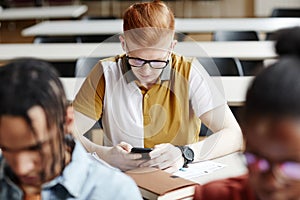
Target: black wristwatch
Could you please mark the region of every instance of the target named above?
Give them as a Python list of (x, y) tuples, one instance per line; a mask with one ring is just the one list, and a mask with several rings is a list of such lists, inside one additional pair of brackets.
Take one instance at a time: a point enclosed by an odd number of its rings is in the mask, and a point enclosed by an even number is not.
[(187, 146), (175, 146), (177, 147), (181, 150), (183, 158), (184, 158), (184, 163), (183, 167), (186, 167), (184, 168), (189, 167), (186, 165), (194, 161), (194, 153), (192, 149)]

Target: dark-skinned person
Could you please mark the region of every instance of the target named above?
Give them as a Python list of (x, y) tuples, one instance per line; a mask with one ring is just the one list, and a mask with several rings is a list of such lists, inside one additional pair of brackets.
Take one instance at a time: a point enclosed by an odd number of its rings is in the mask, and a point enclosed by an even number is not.
[(101, 199), (142, 199), (138, 189), (133, 180), (128, 177), (118, 170), (105, 166), (95, 159), (88, 155), (81, 143), (73, 139), (71, 132), (74, 119), (72, 108), (68, 103), (62, 84), (56, 72), (49, 63), (33, 59), (24, 59), (14, 61), (0, 68), (0, 148), (3, 152), (0, 156), (0, 200), (26, 200), (47, 199), (65, 200), (78, 199), (82, 200)]
[(247, 93), (246, 102), (242, 124), (242, 130), (246, 142), (246, 146), (243, 158), (245, 159), (249, 172), (245, 175), (238, 177), (214, 181), (198, 187), (195, 193), (194, 200), (293, 200), (300, 199), (300, 106), (299, 102), (300, 94), (300, 61), (299, 57), (284, 56), (283, 57), (256, 76)]
[(295, 26), (297, 27), (293, 27), (281, 29), (275, 32), (274, 36), (275, 42), (275, 50), (277, 54), (281, 57), (282, 56), (292, 55), (293, 56), (300, 56), (300, 26)]

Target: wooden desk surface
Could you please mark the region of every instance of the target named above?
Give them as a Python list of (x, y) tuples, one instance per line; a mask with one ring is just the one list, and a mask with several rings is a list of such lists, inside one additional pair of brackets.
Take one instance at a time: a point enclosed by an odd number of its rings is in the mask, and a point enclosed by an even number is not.
[[(212, 77), (221, 93), (224, 94), (227, 101), (230, 106), (240, 106), (244, 104), (246, 93), (249, 85), (253, 79), (253, 77)], [(86, 78), (61, 78), (61, 80), (65, 88), (66, 93), (67, 97), (70, 101), (74, 99), (82, 84), (85, 79)]]
[(17, 8), (13, 8), (3, 9), (0, 13), (0, 21), (9, 20), (18, 20), (39, 19), (46, 19), (67, 18), (78, 18), (88, 10), (88, 7), (85, 5), (71, 5), (69, 6), (57, 6), (33, 7)]
[[(300, 26), (300, 18), (196, 18), (175, 18), (175, 26), (176, 32), (183, 33), (208, 33), (221, 30), (247, 31), (251, 30), (259, 32), (272, 32), (283, 28), (296, 26)], [(122, 28), (123, 22), (121, 19), (115, 19), (113, 20), (90, 20), (46, 21), (30, 27), (23, 30), (22, 33), (23, 36), (52, 35), (52, 36), (59, 35), (63, 36), (72, 35), (84, 35), (107, 34), (118, 34), (122, 32)]]
[[(64, 44), (0, 44), (0, 61), (5, 61), (16, 58), (25, 57), (33, 57), (53, 61), (74, 61), (80, 57), (108, 57), (123, 53), (120, 43), (88, 43), (80, 44), (76, 43), (70, 44)], [(199, 57), (201, 56), (206, 57), (235, 57), (244, 60), (257, 60), (272, 59), (277, 57), (273, 47), (275, 43), (268, 41), (262, 42), (247, 42), (179, 42), (175, 47), (175, 52), (186, 56)]]

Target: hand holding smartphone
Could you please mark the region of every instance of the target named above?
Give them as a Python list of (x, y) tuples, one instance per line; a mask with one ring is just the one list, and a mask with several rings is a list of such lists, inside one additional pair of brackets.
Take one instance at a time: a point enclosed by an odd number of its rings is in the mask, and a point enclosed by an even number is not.
[(149, 153), (154, 149), (152, 148), (144, 148), (138, 147), (134, 147), (131, 149), (131, 153), (138, 153), (142, 154), (142, 158), (140, 159), (150, 159)]

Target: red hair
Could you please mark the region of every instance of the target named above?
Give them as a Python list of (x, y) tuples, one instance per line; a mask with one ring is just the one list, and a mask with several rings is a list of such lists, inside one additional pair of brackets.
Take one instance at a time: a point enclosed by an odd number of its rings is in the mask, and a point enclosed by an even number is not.
[(125, 12), (123, 18), (123, 28), (124, 34), (126, 39), (130, 39), (132, 41), (141, 45), (145, 46), (153, 44), (156, 44), (167, 35), (174, 34), (175, 24), (174, 16), (173, 12), (161, 1), (155, 0), (154, 1), (141, 3), (136, 3), (130, 6)]

